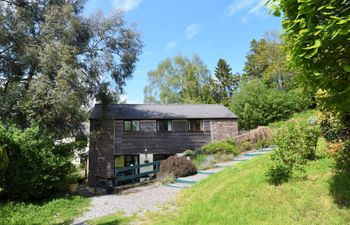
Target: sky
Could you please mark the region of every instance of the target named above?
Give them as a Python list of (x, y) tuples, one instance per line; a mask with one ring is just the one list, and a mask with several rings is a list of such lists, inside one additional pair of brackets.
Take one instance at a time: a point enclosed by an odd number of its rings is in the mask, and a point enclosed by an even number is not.
[(179, 54), (189, 57), (197, 53), (212, 73), (215, 69), (217, 61), (221, 58), (225, 59), (231, 67), (233, 73), (242, 72), (246, 56), (249, 51), (249, 44), (252, 39), (261, 39), (267, 31), (281, 31), (281, 19), (268, 14), (268, 9), (264, 4), (265, 0), (150, 0), (88, 0), (84, 12), (86, 16), (102, 11), (104, 15), (108, 16), (112, 10), (119, 9), (125, 11), (125, 20), (130, 25), (135, 23), (138, 31), (141, 35), (144, 46), (142, 55), (139, 57), (133, 77), (126, 82), (124, 99), (130, 104), (143, 103), (143, 89), (148, 84), (147, 77), (147, 72), (154, 70), (161, 61)]

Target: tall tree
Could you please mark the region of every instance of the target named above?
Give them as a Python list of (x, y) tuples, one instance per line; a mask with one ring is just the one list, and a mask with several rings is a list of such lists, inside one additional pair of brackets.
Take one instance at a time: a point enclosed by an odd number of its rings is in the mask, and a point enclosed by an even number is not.
[(169, 58), (159, 63), (157, 69), (148, 73), (149, 84), (144, 89), (145, 98), (144, 103), (160, 103), (164, 104), (181, 103), (200, 103), (207, 102), (210, 95), (209, 89), (205, 87), (209, 81), (210, 75), (209, 71), (197, 54), (190, 59), (180, 55), (178, 55), (171, 59)]
[(270, 86), (281, 90), (285, 90), (290, 88), (294, 85), (291, 78), (297, 74), (297, 69), (291, 70), (288, 65), (287, 54), (285, 49), (286, 43), (282, 41), (279, 35), (273, 32), (271, 32), (266, 34), (264, 38), (258, 41), (253, 39), (250, 44), (250, 51), (246, 57), (246, 61), (244, 69), (245, 74), (244, 78), (249, 80), (253, 79), (258, 78), (265, 80)]
[(212, 90), (214, 97), (215, 102), (223, 104), (227, 106), (229, 104), (229, 100), (233, 93), (233, 91), (238, 89), (239, 82), (241, 77), (237, 74), (233, 75), (232, 70), (228, 63), (223, 59), (219, 59), (219, 60), (215, 69), (215, 78), (211, 80)]
[(127, 27), (121, 13), (116, 11), (109, 17), (105, 17), (100, 13), (88, 18), (82, 16), (83, 5), (85, 1), (77, 0), (42, 1), (16, 0), (2, 1), (0, 3), (0, 93), (1, 91), (0, 102), (2, 106), (0, 110), (0, 118), (13, 120), (18, 126), (25, 128), (37, 123), (43, 129), (50, 131), (59, 138), (71, 135), (79, 131), (81, 122), (86, 119), (85, 107), (89, 98), (95, 97), (104, 86), (114, 87), (118, 93), (122, 93), (125, 80), (131, 76), (142, 47), (140, 36), (133, 27)]

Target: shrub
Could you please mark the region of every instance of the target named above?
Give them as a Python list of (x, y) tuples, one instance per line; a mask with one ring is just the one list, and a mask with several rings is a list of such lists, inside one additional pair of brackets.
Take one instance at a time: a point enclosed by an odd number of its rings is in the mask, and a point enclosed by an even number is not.
[(303, 153), (305, 146), (303, 142), (303, 136), (300, 128), (297, 128), (293, 123), (285, 129), (280, 130), (277, 135), (275, 140), (278, 147), (271, 155), (271, 161), (268, 170), (266, 174), (270, 182), (274, 184), (279, 184), (283, 182), (288, 180), (292, 175), (294, 169), (298, 169), (302, 171), (305, 164), (306, 160)]
[(316, 157), (316, 152), (318, 140), (319, 135), (320, 137), (320, 132), (319, 127), (315, 126), (316, 127), (309, 128), (305, 128), (301, 131), (302, 133), (302, 141), (304, 145), (302, 149), (301, 148), (303, 157), (304, 158), (308, 160), (314, 160)]
[(208, 154), (225, 153), (229, 154), (238, 155), (240, 152), (236, 145), (234, 141), (230, 140), (226, 139), (228, 140), (219, 141), (215, 141), (207, 144), (203, 146), (203, 148), (204, 152)]
[(6, 151), (9, 159), (8, 167), (5, 175), (4, 190), (3, 192), (7, 198), (25, 200), (29, 200), (49, 198), (61, 191), (65, 190), (67, 180), (74, 168), (71, 163), (73, 156), (73, 151), (76, 147), (74, 143), (66, 144), (54, 144), (54, 138), (46, 134), (44, 130), (39, 130), (38, 127), (33, 127), (22, 130), (10, 125), (6, 127), (0, 125), (0, 143)]
[(161, 184), (165, 184), (174, 183), (175, 181), (175, 177), (173, 173), (172, 172), (168, 173), (169, 172), (163, 172), (165, 173), (161, 173), (157, 175), (157, 182)]
[(330, 141), (335, 142), (347, 139), (347, 135), (348, 129), (342, 124), (341, 120), (341, 116), (342, 115), (329, 112), (323, 112), (318, 114), (318, 124), (320, 125), (320, 129), (322, 134), (325, 138), (326, 140)]
[(194, 155), (194, 151), (191, 150), (187, 150), (183, 152), (183, 156), (186, 157), (190, 157), (191, 159)]
[(161, 162), (159, 175), (162, 177), (166, 174), (170, 174), (171, 173), (176, 177), (182, 177), (191, 175), (196, 174), (197, 170), (193, 163), (189, 160), (184, 157), (183, 157), (172, 156), (167, 159)]
[(342, 172), (346, 172), (348, 175), (350, 172), (350, 140), (346, 140), (343, 144), (340, 144), (338, 149), (335, 153), (334, 155), (336, 163), (335, 166), (336, 170)]

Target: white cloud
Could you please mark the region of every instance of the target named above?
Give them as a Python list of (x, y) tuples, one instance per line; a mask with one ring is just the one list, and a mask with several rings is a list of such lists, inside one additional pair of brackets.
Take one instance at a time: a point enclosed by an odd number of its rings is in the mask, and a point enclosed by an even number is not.
[(265, 5), (265, 0), (260, 0), (257, 4), (248, 11), (248, 14), (263, 15), (265, 15), (267, 13)]
[(191, 24), (187, 26), (185, 30), (185, 34), (187, 39), (190, 39), (196, 35), (201, 31), (201, 28), (199, 24)]
[(113, 3), (114, 3), (114, 7), (123, 11), (127, 12), (131, 10), (136, 8), (141, 2), (143, 0), (114, 0)]
[(236, 0), (230, 4), (228, 10), (229, 8), (229, 13), (230, 15), (234, 15), (239, 12), (249, 7), (253, 4), (254, 0)]
[(177, 47), (177, 43), (174, 41), (170, 41), (166, 44), (165, 48), (167, 51), (171, 50)]
[(230, 15), (232, 16), (237, 14), (237, 13), (245, 11), (246, 12), (249, 14), (252, 14), (260, 16), (262, 15), (266, 15), (268, 10), (267, 11), (268, 7), (265, 6), (265, 4), (266, 0), (235, 0), (230, 4), (228, 8), (229, 14)]

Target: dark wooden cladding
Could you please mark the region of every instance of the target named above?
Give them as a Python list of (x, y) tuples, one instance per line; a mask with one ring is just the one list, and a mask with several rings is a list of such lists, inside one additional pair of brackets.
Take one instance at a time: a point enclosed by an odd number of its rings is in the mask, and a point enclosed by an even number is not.
[(114, 123), (115, 146), (114, 151), (116, 155), (133, 154), (137, 154), (144, 153), (146, 148), (148, 153), (153, 154), (172, 154), (181, 152), (187, 149), (196, 149), (211, 141), (210, 124), (210, 120), (204, 120), (203, 123), (204, 131), (198, 132), (189, 132), (187, 120), (172, 120), (172, 126), (173, 130), (170, 132), (157, 132), (156, 127), (156, 120), (140, 121), (140, 125), (141, 131), (137, 132), (123, 132), (123, 120), (115, 120)]

